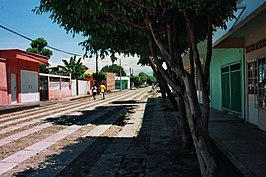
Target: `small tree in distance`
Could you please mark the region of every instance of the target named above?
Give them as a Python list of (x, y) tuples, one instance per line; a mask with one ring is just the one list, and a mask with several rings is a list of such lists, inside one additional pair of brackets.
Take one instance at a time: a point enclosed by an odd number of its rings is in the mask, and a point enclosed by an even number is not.
[(106, 72), (102, 71), (94, 73), (93, 72), (92, 76), (95, 81), (96, 79), (96, 85), (99, 91), (99, 87), (102, 81), (105, 80), (106, 80), (106, 76), (107, 76)]
[[(43, 38), (38, 38), (34, 40), (30, 43), (31, 47), (31, 48), (26, 49), (26, 51), (39, 54), (45, 56), (49, 57), (49, 59), (52, 55), (53, 54), (52, 51), (46, 48), (45, 48), (48, 44), (46, 40)], [(43, 73), (49, 73), (49, 69), (47, 68), (51, 65), (47, 64), (48, 65), (44, 64), (41, 64), (40, 67), (40, 72)]]
[(121, 76), (126, 76), (126, 74), (123, 67), (117, 65), (117, 64), (113, 64), (109, 66), (105, 66), (100, 70), (104, 72), (110, 72), (118, 74), (116, 75), (119, 76), (120, 76), (120, 69), (121, 71)]

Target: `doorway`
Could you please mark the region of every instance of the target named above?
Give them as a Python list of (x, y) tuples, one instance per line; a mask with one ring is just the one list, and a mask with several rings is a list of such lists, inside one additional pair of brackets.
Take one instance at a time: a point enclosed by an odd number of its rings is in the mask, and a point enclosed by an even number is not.
[(238, 64), (234, 64), (227, 66), (225, 66), (221, 68), (222, 96), (222, 108), (225, 110), (239, 114), (241, 114), (242, 111), (241, 106), (242, 108), (241, 95), (241, 76), (240, 63), (236, 63)]
[(17, 103), (17, 89), (16, 78), (16, 74), (11, 74), (11, 103), (14, 104), (12, 103)]

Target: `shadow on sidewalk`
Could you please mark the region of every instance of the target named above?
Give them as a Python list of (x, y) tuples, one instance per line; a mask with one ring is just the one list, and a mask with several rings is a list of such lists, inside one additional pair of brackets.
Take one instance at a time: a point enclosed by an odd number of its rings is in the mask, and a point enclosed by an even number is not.
[[(168, 177), (176, 176), (189, 177), (201, 177), (197, 160), (194, 152), (184, 151), (182, 148), (182, 136), (177, 122), (177, 118), (173, 116), (170, 108), (165, 104), (161, 98), (149, 98), (146, 105), (142, 124), (137, 136), (125, 137), (118, 136), (121, 129), (109, 129), (100, 136), (89, 136), (78, 139), (73, 143), (64, 147), (62, 151), (58, 154), (51, 155), (46, 157), (46, 161), (36, 168), (31, 168), (22, 172), (15, 174), (17, 176), (92, 176), (99, 177), (104, 176), (127, 177), (145, 176)], [(84, 111), (82, 116), (78, 117), (74, 116), (75, 120), (79, 119), (83, 116), (92, 116), (104, 110), (109, 109), (113, 111), (110, 115), (104, 115), (106, 118), (118, 111), (124, 110), (120, 116), (120, 123), (112, 123), (114, 125), (124, 126), (129, 124), (120, 124), (131, 116), (126, 114), (134, 114), (134, 110), (140, 103), (136, 103), (128, 101), (124, 105), (108, 107), (99, 107), (91, 111)], [(219, 151), (214, 150), (219, 166), (218, 177), (238, 177), (234, 170), (229, 169), (232, 167)], [(57, 121), (49, 119), (47, 121), (62, 125), (68, 125), (79, 124), (76, 121), (68, 122), (69, 117), (59, 117)], [(94, 123), (97, 125), (104, 125), (104, 119), (99, 118), (96, 122), (85, 121), (82, 125), (90, 123)], [(166, 131), (162, 131), (161, 127), (165, 127)], [(157, 122), (162, 119), (164, 122)], [(159, 105), (160, 109), (155, 109)], [(157, 117), (163, 114), (163, 117)], [(121, 105), (123, 102), (119, 102)]]

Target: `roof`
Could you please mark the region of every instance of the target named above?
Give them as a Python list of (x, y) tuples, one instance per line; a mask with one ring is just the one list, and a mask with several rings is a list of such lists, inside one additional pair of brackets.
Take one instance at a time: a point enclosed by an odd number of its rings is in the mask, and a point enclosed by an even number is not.
[(215, 32), (214, 31), (213, 42), (213, 48), (236, 31), (252, 20), (252, 19), (264, 10), (266, 6), (266, 0), (242, 0), (237, 6), (237, 10), (235, 13), (236, 19), (233, 20), (226, 23), (227, 25), (227, 30), (219, 29)]
[(96, 72), (96, 71), (92, 69), (88, 69), (83, 73), (86, 74), (90, 74), (90, 75)]
[(19, 59), (28, 61), (43, 64), (47, 64), (48, 62), (49, 57), (26, 51), (25, 51), (18, 49), (3, 49), (5, 50), (0, 50), (0, 56), (3, 58), (14, 58), (12, 57)]

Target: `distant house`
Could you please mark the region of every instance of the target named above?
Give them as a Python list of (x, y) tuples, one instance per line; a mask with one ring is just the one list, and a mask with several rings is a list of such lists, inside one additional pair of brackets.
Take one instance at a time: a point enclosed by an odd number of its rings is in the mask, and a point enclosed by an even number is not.
[[(107, 91), (115, 90), (115, 73), (113, 73), (107, 72), (106, 78), (107, 79), (101, 82), (105, 83), (106, 87), (107, 87)], [(89, 81), (90, 81), (90, 87), (92, 87), (95, 83), (96, 85), (96, 80), (93, 79), (92, 74), (96, 72), (96, 71), (92, 69), (87, 69), (89, 70), (86, 70), (84, 74), (87, 75), (91, 75), (83, 79)]]
[(117, 75), (115, 78), (115, 89), (123, 89), (121, 90), (126, 89), (130, 89), (130, 77), (126, 76), (118, 77)]
[(0, 104), (25, 103), (23, 102), (40, 101), (39, 82), (39, 64), (48, 64), (48, 57), (47, 57), (33, 53), (28, 52), (17, 49), (9, 49), (5, 50), (0, 50)]

